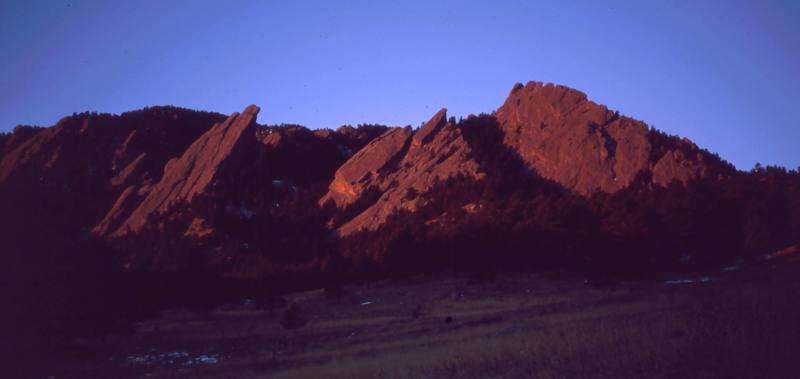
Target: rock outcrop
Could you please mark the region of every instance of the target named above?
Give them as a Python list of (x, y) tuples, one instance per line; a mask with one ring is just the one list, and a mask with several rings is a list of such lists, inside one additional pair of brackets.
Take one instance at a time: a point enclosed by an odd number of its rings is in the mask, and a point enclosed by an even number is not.
[(694, 178), (702, 177), (709, 174), (714, 171), (713, 166), (708, 164), (706, 155), (692, 148), (687, 152), (681, 149), (675, 149), (669, 150), (657, 161), (653, 163), (651, 161), (652, 182), (658, 185), (665, 186), (674, 181), (678, 181), (684, 183)]
[[(257, 143), (255, 138), (256, 118), (260, 108), (251, 104), (241, 114), (235, 113), (222, 122), (215, 125), (193, 143), (179, 158), (170, 160), (166, 165), (161, 180), (150, 189), (138, 192), (143, 199), (113, 234), (118, 236), (137, 231), (144, 227), (151, 215), (162, 213), (178, 202), (191, 202), (194, 197), (205, 192), (214, 186), (214, 181), (222, 167), (233, 159), (238, 158), (244, 159)], [(129, 187), (122, 195), (115, 205), (96, 229), (97, 232), (102, 232), (125, 212), (120, 208), (131, 202), (126, 199), (131, 196), (132, 191)]]
[(321, 201), (323, 203), (330, 199), (339, 207), (347, 206), (357, 200), (368, 188), (375, 186), (375, 182), (383, 178), (381, 171), (396, 162), (401, 153), (407, 150), (409, 139), (413, 133), (410, 127), (392, 128), (371, 142), (347, 161), (336, 171), (334, 179), (330, 186), (330, 190)]
[(504, 142), (518, 153), (528, 166), (543, 176), (579, 193), (589, 194), (596, 190), (613, 193), (628, 186), (640, 172), (651, 171), (654, 184), (666, 185), (674, 179), (683, 182), (710, 172), (708, 158), (693, 145), (675, 149), (666, 149), (654, 143), (653, 133), (643, 122), (623, 116), (589, 100), (582, 92), (563, 86), (530, 81), (527, 85), (516, 84), (505, 102), (496, 112), (496, 117), (504, 133)]
[(416, 196), (429, 190), (436, 182), (459, 174), (479, 179), (484, 175), (479, 172), (479, 165), (471, 156), (469, 146), (455, 125), (447, 122), (446, 109), (441, 109), (417, 131), (412, 131), (410, 127), (390, 129), (359, 151), (338, 170), (327, 194), (320, 201), (320, 205), (331, 201), (342, 209), (377, 193), (376, 201), (337, 228), (340, 235), (347, 235), (360, 230), (374, 230), (384, 223), (389, 215), (399, 209), (416, 210), (418, 200)]
[[(5, 182), (11, 175), (25, 166), (33, 163), (38, 160), (44, 166), (46, 162), (52, 162), (55, 156), (57, 160), (57, 154), (59, 147), (53, 147), (54, 154), (48, 154), (48, 145), (52, 145), (56, 144), (55, 140), (65, 127), (60, 123), (51, 128), (44, 129), (33, 135), (27, 138), (15, 148), (8, 148), (0, 161), (0, 183)], [(10, 139), (8, 145), (12, 145)]]
[(0, 207), (3, 211), (0, 222), (13, 226), (8, 229), (40, 230), (42, 220), (47, 220), (47, 230), (58, 231), (62, 237), (79, 236), (96, 226), (113, 207), (115, 212), (122, 211), (121, 204), (136, 204), (138, 194), (160, 179), (166, 162), (170, 159), (178, 156), (195, 140), (215, 123), (223, 118), (218, 114), (166, 106), (147, 108), (118, 115), (91, 113), (74, 114), (63, 118), (49, 128), (19, 127), (4, 138), (4, 152), (0, 158), (0, 194), (6, 200)]
[[(1, 163), (6, 153), (13, 151), (20, 145), (26, 142), (26, 141), (40, 132), (45, 128), (19, 125), (10, 133), (5, 134), (0, 132), (0, 161)], [(0, 175), (4, 178), (8, 176), (8, 172)], [(1, 171), (8, 171), (8, 169), (5, 169)]]
[[(685, 182), (714, 172), (720, 164), (690, 142), (659, 134), (640, 121), (627, 117), (588, 100), (585, 94), (567, 87), (530, 81), (527, 85), (516, 84), (506, 101), (494, 114), (497, 124), (485, 126), (500, 129), (503, 144), (520, 157), (525, 165), (542, 176), (580, 194), (588, 195), (595, 191), (612, 193), (627, 187), (642, 173), (654, 184), (663, 186), (673, 181)], [(342, 236), (361, 230), (374, 230), (384, 223), (390, 214), (400, 209), (415, 210), (417, 206), (416, 195), (428, 191), (436, 181), (460, 174), (480, 178), (488, 174), (482, 172), (469, 144), (491, 143), (487, 141), (466, 141), (457, 126), (447, 122), (446, 112), (443, 108), (418, 130), (413, 132), (410, 127), (389, 129), (355, 154), (337, 170), (327, 192), (319, 201), (321, 206), (331, 201), (339, 210), (351, 207), (352, 211), (342, 212), (350, 216), (336, 229)]]

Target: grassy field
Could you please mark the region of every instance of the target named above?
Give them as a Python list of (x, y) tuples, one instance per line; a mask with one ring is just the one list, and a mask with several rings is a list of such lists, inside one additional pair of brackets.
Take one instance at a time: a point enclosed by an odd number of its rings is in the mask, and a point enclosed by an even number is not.
[[(527, 275), (509, 276), (484, 285), (467, 285), (464, 279), (424, 279), (348, 287), (345, 295), (333, 299), (321, 290), (286, 295), (287, 303), (296, 303), (307, 322), (303, 327), (287, 330), (279, 324), (286, 307), (260, 311), (245, 303), (220, 309), (204, 316), (178, 310), (166, 312), (159, 318), (140, 323), (135, 334), (73, 343), (74, 359), (43, 373), (57, 377), (348, 378), (684, 378), (796, 378), (800, 373), (800, 312), (798, 267), (787, 267), (705, 273), (709, 278), (685, 276), (648, 281), (624, 282), (600, 288), (584, 284), (580, 278)], [(680, 279), (699, 279), (692, 282), (664, 283)]]

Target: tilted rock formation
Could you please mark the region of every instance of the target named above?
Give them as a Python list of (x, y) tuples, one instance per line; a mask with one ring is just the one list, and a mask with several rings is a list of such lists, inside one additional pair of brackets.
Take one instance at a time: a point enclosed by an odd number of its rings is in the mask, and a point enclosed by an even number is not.
[(526, 85), (516, 84), (505, 102), (496, 112), (496, 117), (504, 133), (504, 142), (518, 153), (528, 166), (543, 176), (579, 193), (588, 194), (597, 190), (613, 193), (629, 185), (641, 171), (652, 171), (653, 183), (665, 185), (674, 180), (685, 181), (708, 172), (707, 163), (703, 163), (703, 154), (693, 145), (682, 150), (667, 150), (654, 157), (654, 147), (650, 130), (643, 122), (622, 116), (588, 100), (585, 94), (564, 86), (531, 82)]
[[(41, 161), (47, 159), (40, 164), (44, 166), (46, 162), (53, 162), (53, 157), (57, 157), (57, 153), (45, 156), (48, 152), (48, 145), (54, 144), (54, 142), (64, 129), (64, 125), (60, 123), (51, 128), (44, 129), (29, 137), (15, 148), (7, 150), (0, 161), (0, 182), (4, 182), (17, 170), (36, 161)], [(55, 152), (59, 152), (59, 147), (54, 147)]]
[(110, 231), (123, 220), (128, 216), (131, 211), (137, 207), (146, 193), (150, 190), (150, 186), (146, 186), (142, 191), (137, 191), (137, 185), (132, 185), (125, 188), (116, 201), (103, 218), (92, 230), (93, 234), (104, 235)]
[(0, 162), (6, 153), (12, 151), (27, 140), (40, 132), (43, 128), (39, 127), (19, 125), (10, 133), (0, 133)]
[(708, 175), (712, 170), (705, 155), (698, 151), (695, 147), (687, 153), (680, 149), (669, 150), (656, 162), (651, 166), (653, 183), (664, 186), (675, 180), (685, 183), (691, 179)]
[[(157, 180), (166, 161), (180, 154), (193, 141), (219, 119), (221, 115), (172, 107), (152, 107), (119, 115), (84, 113), (62, 118), (57, 124), (49, 128), (17, 127), (5, 144), (5, 153), (0, 160), (0, 183), (7, 182), (12, 176), (15, 181), (53, 182), (61, 187), (71, 181), (80, 181), (80, 185), (91, 185), (96, 191), (103, 190), (106, 185), (119, 188), (110, 191), (120, 191), (127, 186), (142, 179), (141, 175), (149, 175)], [(92, 188), (80, 188), (84, 192)]]
[[(255, 138), (256, 118), (260, 108), (251, 104), (241, 114), (235, 113), (222, 122), (217, 124), (195, 141), (180, 158), (170, 160), (166, 165), (162, 179), (150, 189), (142, 201), (117, 230), (114, 235), (122, 235), (140, 230), (147, 222), (150, 215), (162, 213), (178, 202), (191, 202), (194, 197), (214, 186), (214, 181), (221, 167), (234, 156), (243, 157), (258, 143)], [(110, 219), (121, 213), (119, 207), (125, 206), (127, 196), (130, 196), (130, 191), (126, 190), (101, 224), (110, 224)]]
[(410, 126), (403, 128), (392, 128), (371, 142), (347, 161), (336, 171), (334, 180), (330, 186), (330, 190), (320, 202), (325, 202), (329, 199), (333, 200), (337, 206), (342, 207), (351, 204), (379, 178), (383, 168), (389, 166), (403, 152), (407, 149), (407, 144), (412, 134)]
[(352, 204), (376, 190), (380, 194), (375, 202), (338, 228), (338, 232), (343, 236), (363, 229), (374, 230), (385, 222), (387, 217), (399, 209), (415, 210), (417, 206), (416, 194), (427, 192), (437, 180), (443, 180), (459, 174), (480, 178), (484, 175), (479, 172), (479, 164), (471, 157), (469, 145), (455, 126), (447, 122), (446, 110), (442, 109), (418, 130), (413, 133), (410, 127), (390, 129), (358, 152), (338, 170), (327, 194), (320, 201), (321, 205), (331, 200), (339, 207), (345, 207)]
[[(97, 235), (117, 237), (139, 231), (150, 215), (164, 215), (156, 219), (161, 222), (173, 216), (167, 209), (178, 202), (190, 203), (194, 198), (194, 194), (205, 194), (214, 196), (213, 203), (236, 204), (233, 208), (254, 209), (279, 203), (281, 198), (294, 196), (277, 188), (289, 189), (291, 193), (309, 191), (320, 193), (331, 180), (336, 169), (357, 151), (387, 128), (377, 125), (366, 125), (356, 128), (348, 127), (335, 131), (327, 130), (315, 131), (299, 125), (259, 126), (253, 122), (253, 130), (241, 130), (252, 126), (244, 119), (255, 115), (249, 107), (239, 119), (231, 118), (216, 126), (215, 130), (196, 137), (191, 147), (186, 147), (168, 164), (162, 164), (163, 177), (143, 175), (142, 165), (152, 150), (135, 155), (130, 145), (138, 139), (139, 131), (135, 130), (124, 140), (114, 154), (116, 170), (110, 184), (119, 188), (119, 194), (114, 203), (107, 206), (105, 215), (92, 231)], [(221, 146), (227, 139), (236, 140), (228, 158), (222, 157), (230, 146)], [(210, 233), (187, 232), (187, 236), (199, 237)], [(214, 229), (213, 222), (206, 222), (206, 231)], [(117, 164), (117, 157), (125, 157)], [(211, 185), (207, 182), (212, 175)], [(266, 209), (259, 210), (268, 213)]]
[(4, 152), (0, 160), (0, 194), (2, 198), (0, 223), (12, 225), (14, 229), (35, 230), (47, 219), (47, 229), (67, 238), (77, 238), (97, 224), (121, 198), (128, 203), (152, 183), (159, 180), (166, 161), (181, 154), (188, 145), (221, 119), (221, 115), (167, 106), (147, 108), (118, 115), (91, 113), (74, 114), (63, 118), (49, 128), (17, 127), (13, 133), (4, 137)]

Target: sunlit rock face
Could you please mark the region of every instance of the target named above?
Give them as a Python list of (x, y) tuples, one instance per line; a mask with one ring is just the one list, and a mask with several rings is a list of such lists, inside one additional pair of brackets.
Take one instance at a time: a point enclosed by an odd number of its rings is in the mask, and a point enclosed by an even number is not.
[[(626, 117), (588, 100), (585, 94), (564, 86), (530, 82), (515, 85), (506, 101), (493, 115), (499, 126), (504, 144), (521, 159), (528, 168), (570, 190), (586, 195), (598, 191), (613, 193), (630, 186), (640, 174), (649, 184), (666, 186), (674, 180), (683, 183), (715, 171), (716, 161), (688, 141), (664, 135), (649, 129), (643, 122)], [(344, 236), (363, 229), (373, 230), (382, 225), (390, 214), (399, 209), (416, 210), (417, 200), (411, 195), (428, 191), (437, 179), (445, 179), (459, 174), (476, 178), (485, 176), (457, 126), (447, 122), (446, 112), (443, 108), (418, 130), (414, 131), (409, 127), (390, 129), (359, 151), (338, 169), (328, 191), (320, 201), (320, 206), (330, 202), (340, 209), (357, 205), (357, 213), (338, 227), (338, 232)], [(484, 141), (469, 141), (473, 144), (489, 143)]]
[[(140, 162), (150, 154), (149, 149), (137, 156), (124, 148), (130, 139), (138, 136), (135, 129), (118, 150), (121, 156), (130, 156), (110, 180), (111, 185), (119, 188), (118, 194), (90, 231), (96, 235), (114, 238), (140, 234), (150, 222), (157, 228), (177, 215), (184, 215), (198, 211), (197, 199), (205, 198), (204, 211), (209, 211), (211, 204), (232, 209), (246, 208), (265, 213), (263, 207), (296, 198), (298, 194), (315, 193), (315, 197), (320, 196), (338, 168), (351, 156), (388, 128), (378, 125), (344, 126), (336, 130), (311, 130), (299, 125), (262, 126), (255, 123), (259, 108), (253, 104), (240, 113), (235, 113), (210, 126), (183, 149), (175, 152), (172, 159), (163, 160), (157, 176), (140, 177)], [(183, 236), (201, 238), (212, 235), (217, 229), (212, 221), (196, 217), (197, 221), (189, 225)]]
[(630, 185), (639, 172), (652, 172), (652, 183), (665, 185), (674, 180), (684, 182), (709, 172), (704, 155), (692, 143), (671, 147), (662, 146), (643, 122), (619, 115), (605, 107), (588, 100), (584, 93), (564, 86), (529, 81), (526, 85), (516, 84), (505, 102), (496, 112), (496, 117), (503, 131), (505, 144), (515, 150), (528, 166), (543, 176), (579, 193), (589, 194), (595, 191), (615, 192)]
[[(213, 186), (215, 178), (225, 165), (235, 166), (235, 160), (242, 160), (257, 155), (257, 141), (255, 137), (256, 117), (260, 109), (254, 105), (250, 105), (241, 113), (233, 113), (224, 121), (217, 124), (195, 141), (179, 158), (171, 160), (165, 165), (163, 178), (147, 191), (145, 197), (114, 234), (121, 235), (140, 230), (147, 222), (149, 215), (165, 212), (171, 206), (180, 202), (190, 203), (193, 198)], [(126, 202), (125, 192), (109, 212), (109, 217), (113, 217)]]
[(410, 127), (390, 129), (358, 152), (337, 171), (326, 195), (320, 201), (321, 205), (331, 200), (338, 207), (345, 207), (376, 193), (376, 200), (362, 211), (342, 224), (337, 230), (342, 236), (361, 230), (373, 230), (382, 225), (390, 214), (399, 209), (416, 210), (418, 200), (414, 194), (427, 192), (438, 181), (460, 174), (470, 177), (481, 178), (483, 174), (479, 172), (479, 164), (471, 157), (469, 145), (455, 125), (447, 122), (446, 110), (442, 109), (420, 128), (414, 132)]
[(330, 190), (323, 198), (323, 203), (329, 199), (333, 200), (337, 206), (341, 207), (349, 205), (359, 198), (362, 193), (380, 179), (384, 169), (392, 169), (388, 166), (396, 160), (406, 149), (413, 130), (409, 127), (403, 128), (392, 128), (371, 142), (347, 161), (336, 171), (334, 179), (330, 186)]

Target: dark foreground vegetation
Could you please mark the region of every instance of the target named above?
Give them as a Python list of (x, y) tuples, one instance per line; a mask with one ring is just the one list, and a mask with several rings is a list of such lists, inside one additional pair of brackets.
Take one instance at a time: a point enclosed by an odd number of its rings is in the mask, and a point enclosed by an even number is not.
[(162, 312), (136, 324), (134, 330), (100, 337), (70, 340), (68, 352), (47, 366), (35, 366), (37, 376), (73, 377), (330, 378), (547, 378), (692, 377), (715, 378), (793, 378), (796, 372), (796, 353), (800, 347), (800, 306), (794, 301), (800, 285), (796, 264), (783, 261), (776, 265), (738, 266), (689, 275), (673, 274), (653, 280), (585, 284), (581, 278), (554, 271), (540, 275), (517, 275), (471, 285), (466, 279), (419, 277), (347, 286), (336, 292), (314, 290), (261, 301), (243, 299), (205, 312), (177, 309)]

